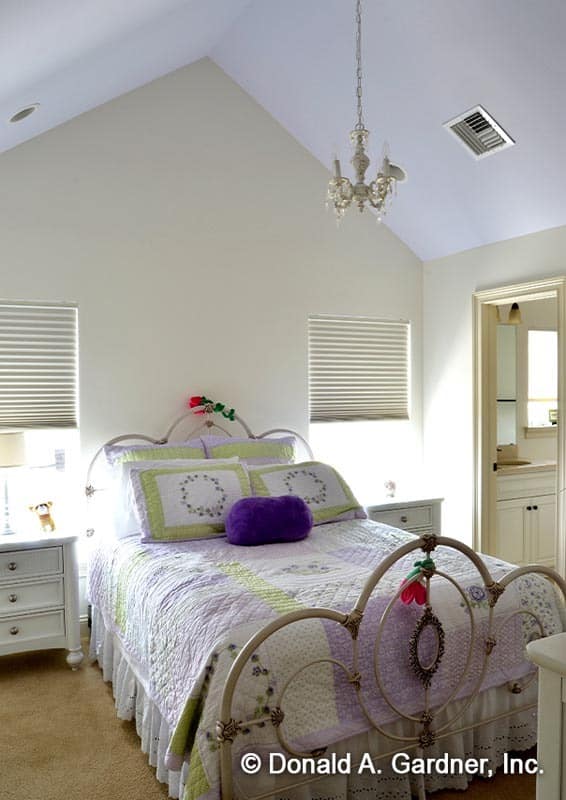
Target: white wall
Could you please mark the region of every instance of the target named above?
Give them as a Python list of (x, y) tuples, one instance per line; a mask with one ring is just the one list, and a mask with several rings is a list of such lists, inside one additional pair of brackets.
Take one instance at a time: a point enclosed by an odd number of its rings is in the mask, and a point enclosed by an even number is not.
[(377, 226), (372, 216), (348, 215), (338, 231), (323, 203), (328, 176), (324, 168), (213, 63), (205, 59), (109, 103), (0, 156), (0, 293), (3, 298), (78, 302), (80, 321), (80, 395), (82, 447), (85, 457), (108, 437), (131, 430), (161, 434), (189, 395), (202, 392), (234, 406), (257, 430), (280, 424), (307, 432), (307, 317), (309, 313), (357, 314), (410, 319), (413, 331), (413, 414), (406, 438), (407, 460), (421, 464), (421, 338), (422, 277), (420, 261), (384, 226)]
[(424, 358), (423, 362), (424, 420), (424, 449), (425, 469), (439, 495), (445, 497), (443, 524), (445, 533), (472, 544), (473, 467), (473, 384), (472, 361), (472, 295), (474, 291), (502, 286), (566, 273), (566, 226), (502, 242), (424, 263), (423, 304)]

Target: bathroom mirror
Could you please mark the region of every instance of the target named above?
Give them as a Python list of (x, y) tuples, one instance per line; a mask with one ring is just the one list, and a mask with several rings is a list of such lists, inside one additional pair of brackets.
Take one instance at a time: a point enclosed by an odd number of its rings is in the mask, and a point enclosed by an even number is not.
[(517, 342), (516, 338), (517, 330), (516, 325), (498, 324), (496, 328), (497, 344), (496, 351), (497, 357), (497, 445), (515, 444), (517, 440)]

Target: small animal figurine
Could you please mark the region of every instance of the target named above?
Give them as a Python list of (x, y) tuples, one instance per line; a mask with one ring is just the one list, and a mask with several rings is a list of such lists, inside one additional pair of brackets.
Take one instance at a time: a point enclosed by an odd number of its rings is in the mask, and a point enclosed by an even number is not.
[(42, 532), (53, 532), (55, 529), (55, 524), (50, 511), (53, 504), (51, 500), (34, 506), (29, 506), (29, 510), (37, 514)]
[(387, 480), (384, 482), (384, 486), (386, 493), (386, 497), (391, 498), (395, 498), (396, 488), (396, 482), (392, 480)]

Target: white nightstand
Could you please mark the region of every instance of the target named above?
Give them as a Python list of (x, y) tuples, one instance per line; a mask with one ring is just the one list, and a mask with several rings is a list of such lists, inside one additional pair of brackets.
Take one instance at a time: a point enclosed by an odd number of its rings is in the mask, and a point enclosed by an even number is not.
[(68, 649), (67, 662), (72, 669), (77, 669), (84, 657), (81, 649), (80, 630), (77, 555), (76, 550), (77, 536), (43, 535), (33, 537), (18, 535), (0, 536), (0, 655), (43, 649), (64, 648)]
[(443, 498), (411, 500), (406, 501), (393, 498), (380, 504), (367, 507), (366, 510), (370, 519), (420, 535), (428, 533), (441, 534), (441, 505)]

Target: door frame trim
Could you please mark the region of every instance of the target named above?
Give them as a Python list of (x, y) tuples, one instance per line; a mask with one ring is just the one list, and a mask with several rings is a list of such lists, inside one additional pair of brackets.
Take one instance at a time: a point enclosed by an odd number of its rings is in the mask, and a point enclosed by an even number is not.
[(476, 551), (489, 553), (494, 551), (493, 535), (496, 509), (495, 482), (491, 477), (495, 432), (489, 415), (493, 413), (488, 402), (493, 395), (495, 375), (494, 363), (489, 360), (490, 349), (486, 345), (490, 332), (490, 327), (495, 324), (495, 313), (489, 309), (497, 304), (556, 297), (557, 303), (558, 387), (557, 460), (557, 536), (556, 569), (562, 576), (566, 577), (566, 538), (564, 528), (566, 517), (566, 427), (563, 423), (566, 397), (566, 275), (479, 291), (473, 293), (473, 359), (474, 471), (473, 528), (473, 546)]

